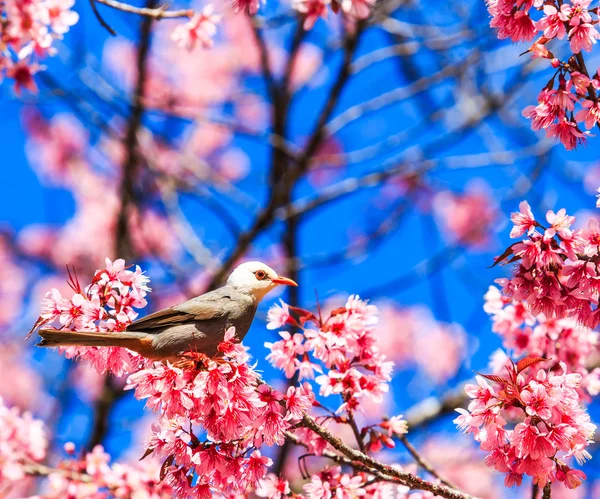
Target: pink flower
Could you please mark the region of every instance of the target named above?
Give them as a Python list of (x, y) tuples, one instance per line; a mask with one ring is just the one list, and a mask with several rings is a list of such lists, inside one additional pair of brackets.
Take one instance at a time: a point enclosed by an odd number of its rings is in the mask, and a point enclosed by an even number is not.
[(582, 23), (590, 23), (592, 19), (589, 13), (588, 8), (592, 0), (571, 0), (571, 5), (565, 4), (566, 8), (564, 10), (565, 14), (570, 17), (569, 25), (576, 26)]
[(242, 10), (246, 12), (250, 15), (256, 14), (261, 4), (261, 0), (233, 0), (232, 5), (233, 11), (237, 13)]
[(526, 412), (531, 416), (538, 416), (543, 419), (550, 419), (552, 415), (551, 410), (555, 403), (551, 400), (546, 391), (545, 387), (541, 384), (532, 381), (527, 389), (521, 392), (521, 400), (526, 404)]
[(575, 71), (570, 74), (572, 83), (575, 88), (577, 93), (581, 95), (585, 95), (591, 82), (589, 78), (581, 73), (576, 71)]
[(268, 342), (264, 345), (272, 351), (267, 355), (267, 360), (277, 367), (283, 370), (288, 378), (291, 378), (297, 369), (296, 361), (296, 357), (303, 354), (305, 349), (303, 343), (304, 339), (303, 335), (297, 333), (292, 336), (288, 331), (281, 331), (279, 334), (283, 340), (272, 343)]
[(526, 233), (530, 236), (535, 230), (536, 226), (536, 222), (530, 207), (527, 201), (522, 201), (519, 205), (519, 212), (513, 212), (511, 215), (511, 220), (514, 225), (510, 233), (510, 237), (513, 238), (519, 237)]
[(408, 422), (402, 418), (401, 414), (400, 416), (394, 416), (388, 420), (384, 422), (381, 426), (388, 429), (388, 436), (392, 437), (395, 435), (403, 435), (408, 433)]
[(287, 324), (290, 319), (289, 306), (280, 299), (281, 306), (274, 304), (269, 310), (267, 316), (267, 329), (278, 329), (282, 327)]
[(249, 457), (245, 474), (245, 478), (252, 487), (255, 487), (257, 482), (266, 476), (267, 468), (271, 466), (273, 462), (270, 458), (261, 455), (260, 450), (255, 450)]
[(78, 22), (79, 16), (77, 12), (70, 10), (75, 4), (75, 0), (45, 0), (40, 11), (40, 20), (51, 28), (56, 33), (60, 35), (65, 34), (70, 28)]
[(568, 237), (572, 231), (568, 230), (575, 221), (575, 217), (566, 215), (566, 210), (562, 207), (556, 214), (551, 210), (548, 211), (546, 215), (546, 219), (551, 225), (551, 229), (560, 236)]
[(199, 43), (204, 48), (208, 48), (212, 47), (214, 43), (213, 38), (217, 31), (216, 25), (221, 21), (221, 16), (214, 13), (214, 6), (210, 4), (204, 7), (201, 13), (193, 16), (191, 20), (184, 25), (179, 26), (175, 28), (172, 34), (172, 39), (179, 45), (190, 51), (194, 50)]
[(23, 89), (33, 93), (37, 93), (38, 89), (33, 77), (42, 67), (35, 63), (29, 63), (24, 60), (22, 60), (10, 65), (9, 66), (6, 72), (7, 77), (14, 79), (15, 83), (14, 87), (17, 95), (20, 96)]
[(328, 7), (331, 1), (327, 0), (293, 0), (292, 5), (295, 10), (305, 15), (305, 19), (302, 27), (306, 30), (312, 29), (319, 17), (326, 19), (327, 17)]
[(314, 395), (310, 384), (304, 383), (305, 384), (299, 387), (289, 387), (285, 398), (286, 400), (286, 406), (287, 414), (286, 419), (301, 420), (304, 414), (307, 413), (311, 406), (314, 399)]
[(371, 14), (373, 7), (375, 3), (375, 0), (342, 0), (339, 2), (341, 5), (341, 10), (345, 13), (357, 19), (367, 19)]
[(564, 475), (564, 481), (566, 486), (570, 489), (574, 489), (580, 486), (587, 478), (586, 474), (582, 470), (569, 469)]
[(585, 122), (585, 125), (588, 130), (592, 128), (596, 125), (600, 123), (600, 101), (595, 102), (585, 99), (582, 102), (582, 106), (584, 109), (577, 112), (576, 116), (576, 120), (581, 122)]
[(557, 124), (553, 124), (548, 127), (547, 132), (547, 137), (555, 137), (560, 140), (567, 150), (573, 150), (578, 144), (586, 143), (586, 134), (581, 132), (578, 128), (576, 123), (567, 119), (565, 116), (562, 116)]
[(538, 95), (538, 106), (527, 106), (522, 112), (523, 116), (532, 120), (531, 128), (534, 130), (546, 129), (555, 121), (560, 114), (561, 110), (551, 103), (550, 99), (552, 95), (549, 90), (545, 89)]
[(560, 11), (556, 9), (556, 7), (552, 5), (544, 5), (543, 9), (545, 16), (536, 23), (536, 27), (539, 31), (543, 31), (545, 37), (550, 38), (557, 38), (562, 39), (566, 34), (565, 23), (568, 19), (568, 4), (563, 4), (560, 9)]
[(586, 23), (582, 23), (572, 27), (569, 32), (570, 48), (573, 53), (578, 53), (582, 50), (591, 51), (593, 45), (597, 43), (597, 39), (600, 39), (600, 34), (592, 24)]
[(288, 481), (282, 478), (276, 477), (273, 473), (269, 473), (265, 478), (261, 479), (255, 492), (259, 497), (263, 497), (269, 499), (281, 499), (290, 493), (290, 489)]

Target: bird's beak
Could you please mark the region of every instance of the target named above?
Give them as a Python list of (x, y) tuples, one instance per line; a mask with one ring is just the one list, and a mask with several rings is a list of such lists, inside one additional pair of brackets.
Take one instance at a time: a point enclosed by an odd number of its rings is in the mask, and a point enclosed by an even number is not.
[(284, 277), (279, 276), (275, 278), (272, 278), (272, 282), (276, 283), (277, 284), (291, 286), (297, 287), (298, 285), (296, 282), (291, 279)]

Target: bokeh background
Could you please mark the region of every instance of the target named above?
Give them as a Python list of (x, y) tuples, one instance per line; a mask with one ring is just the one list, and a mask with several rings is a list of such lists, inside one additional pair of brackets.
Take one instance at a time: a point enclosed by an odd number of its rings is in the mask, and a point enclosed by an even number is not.
[[(275, 333), (264, 328), (268, 305), (279, 298), (303, 308), (334, 307), (354, 292), (380, 306), (380, 342), (396, 366), (392, 391), (382, 406), (372, 406), (373, 414), (405, 414), (413, 424), (411, 439), (431, 460), (468, 491), (484, 497), (527, 497), (531, 488), (502, 491), (501, 478), (488, 471), (471, 441), (455, 430), (450, 409), (462, 384), (488, 365), (490, 355), (502, 345), (482, 307), (484, 292), (510, 268), (488, 268), (509, 243), (509, 215), (526, 198), (537, 216), (565, 206), (583, 224), (596, 213), (594, 192), (600, 184), (598, 139), (572, 153), (530, 129), (520, 110), (532, 103), (553, 72), (546, 65), (518, 55), (528, 47), (498, 41), (489, 27), (484, 1), (386, 0), (379, 2), (372, 18), (349, 29), (334, 15), (307, 33), (300, 29), (289, 4), (269, 0), (254, 21), (219, 5), (224, 17), (213, 49), (187, 52), (169, 38), (176, 20), (149, 21), (99, 6), (102, 15), (119, 35), (113, 37), (101, 27), (85, 0), (75, 4), (81, 20), (58, 45), (58, 53), (35, 78), (40, 92), (17, 97), (8, 79), (0, 86), (2, 178), (0, 185), (0, 397), (43, 418), (53, 430), (53, 446), (58, 456), (67, 440), (87, 448), (101, 442), (117, 459), (137, 459), (142, 454), (144, 437), (154, 417), (123, 388), (124, 381), (106, 377), (23, 339), (39, 314), (41, 299), (52, 286), (66, 292), (65, 264), (74, 264), (83, 283), (109, 258), (121, 257), (146, 269), (153, 291), (147, 312), (181, 301), (219, 284), (236, 262), (259, 258), (301, 284), (289, 294), (268, 297), (245, 341), (264, 376), (276, 385), (286, 386), (265, 360), (264, 342), (275, 340)], [(589, 482), (570, 495), (557, 488), (555, 497), (600, 497), (600, 464), (594, 460), (584, 466)], [(299, 466), (293, 450), (278, 464), (292, 471)], [(600, 413), (594, 402), (589, 410), (597, 423)], [(591, 54), (589, 65), (597, 68), (599, 60)]]

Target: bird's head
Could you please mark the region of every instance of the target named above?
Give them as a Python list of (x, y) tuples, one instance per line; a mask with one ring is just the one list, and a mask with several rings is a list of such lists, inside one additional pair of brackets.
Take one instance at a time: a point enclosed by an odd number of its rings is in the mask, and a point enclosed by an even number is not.
[(275, 271), (265, 264), (257, 261), (251, 261), (242, 264), (235, 268), (227, 280), (227, 284), (249, 294), (253, 295), (257, 302), (261, 301), (267, 293), (279, 285), (297, 286), (297, 283), (288, 278), (279, 276)]

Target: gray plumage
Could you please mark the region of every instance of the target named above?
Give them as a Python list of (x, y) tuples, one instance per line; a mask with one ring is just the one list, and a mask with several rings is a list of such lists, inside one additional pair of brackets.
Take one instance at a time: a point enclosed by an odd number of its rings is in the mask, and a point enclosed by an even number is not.
[(246, 293), (241, 292), (231, 285), (230, 284), (175, 306), (155, 313), (134, 322), (125, 330), (129, 332), (135, 332), (151, 338), (153, 350), (160, 353), (161, 357), (172, 357), (186, 351), (199, 351), (211, 357), (217, 355), (217, 346), (223, 339), (228, 328), (235, 327), (237, 337), (241, 342), (247, 333), (253, 321), (258, 305), (254, 297)]
[(226, 331), (231, 327), (235, 328), (237, 339), (243, 340), (251, 326), (259, 303), (266, 294), (280, 284), (297, 286), (294, 281), (280, 276), (267, 266), (259, 262), (247, 262), (237, 267), (230, 276), (226, 285), (177, 305), (159, 311), (137, 320), (130, 324), (124, 332), (101, 333), (97, 332), (79, 332), (50, 329), (39, 330), (42, 341), (37, 345), (46, 347), (57, 346), (111, 346), (124, 347), (135, 351), (146, 357), (153, 359), (177, 359), (182, 353), (193, 351), (213, 357), (218, 354), (218, 344), (222, 342)]

